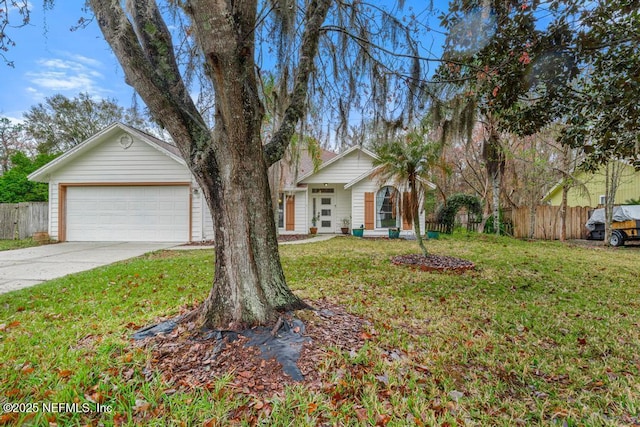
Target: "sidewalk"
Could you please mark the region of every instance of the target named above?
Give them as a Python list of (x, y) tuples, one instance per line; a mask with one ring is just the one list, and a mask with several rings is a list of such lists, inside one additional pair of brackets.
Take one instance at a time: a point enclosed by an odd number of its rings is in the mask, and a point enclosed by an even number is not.
[[(323, 235), (318, 235), (304, 239), (290, 241), (280, 242), (279, 245), (291, 245), (313, 243), (320, 242), (328, 240), (337, 236), (336, 234), (321, 234)], [(168, 248), (168, 250), (195, 250), (212, 249), (215, 247), (212, 245), (190, 245), (185, 245)]]

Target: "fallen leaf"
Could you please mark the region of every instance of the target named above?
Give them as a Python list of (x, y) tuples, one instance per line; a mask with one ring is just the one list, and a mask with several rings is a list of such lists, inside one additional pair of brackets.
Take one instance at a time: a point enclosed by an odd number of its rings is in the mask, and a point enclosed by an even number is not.
[(253, 375), (254, 374), (250, 371), (241, 371), (237, 374), (240, 376), (244, 378), (251, 378)]
[(203, 426), (204, 427), (213, 427), (217, 425), (218, 425), (218, 420), (215, 418), (211, 418), (209, 419), (204, 421)]
[(150, 403), (142, 399), (136, 399), (135, 401), (135, 405), (133, 408), (134, 412), (138, 413), (141, 412), (147, 412), (151, 406)]
[(307, 413), (310, 415), (317, 410), (318, 407), (316, 403), (310, 402), (307, 409)]
[(357, 417), (359, 421), (364, 422), (368, 420), (368, 416), (366, 408), (360, 408), (355, 410), (356, 414)]
[(73, 371), (66, 369), (58, 371), (58, 375), (62, 378), (67, 378), (73, 374)]
[(384, 426), (389, 422), (391, 418), (389, 415), (385, 414), (381, 414), (377, 416), (376, 422), (376, 426)]
[(5, 413), (1, 415), (0, 416), (0, 424), (5, 425), (7, 425), (14, 421), (16, 421), (19, 415), (19, 413), (15, 412), (16, 413), (10, 412), (12, 413)]

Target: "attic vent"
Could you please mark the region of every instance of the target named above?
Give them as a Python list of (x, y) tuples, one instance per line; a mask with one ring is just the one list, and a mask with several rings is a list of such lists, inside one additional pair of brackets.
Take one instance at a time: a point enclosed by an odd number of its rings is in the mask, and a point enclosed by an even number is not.
[(132, 146), (133, 141), (132, 137), (130, 135), (126, 134), (124, 135), (122, 135), (119, 139), (119, 143), (122, 148), (126, 150), (127, 149)]

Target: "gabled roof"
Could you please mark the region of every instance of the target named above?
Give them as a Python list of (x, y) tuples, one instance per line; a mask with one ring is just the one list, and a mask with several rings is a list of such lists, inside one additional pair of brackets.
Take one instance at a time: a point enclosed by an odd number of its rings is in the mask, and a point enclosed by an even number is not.
[[(281, 182), (281, 186), (286, 189), (295, 188), (295, 183), (293, 182), (296, 178), (296, 167), (299, 174), (304, 175), (314, 171), (314, 162), (307, 149), (301, 149), (297, 166), (283, 159), (280, 163), (282, 169)], [(320, 156), (322, 164), (327, 161), (337, 156), (337, 154), (331, 151), (320, 149)]]
[(114, 123), (76, 146), (67, 151), (63, 154), (32, 173), (28, 177), (29, 180), (43, 182), (47, 182), (46, 177), (53, 172), (72, 161), (72, 160), (115, 135), (123, 132), (133, 136), (181, 164), (186, 164), (182, 158), (178, 149), (174, 144), (162, 140), (144, 132), (122, 123)]
[[(375, 160), (380, 158), (375, 153), (365, 148), (356, 145), (348, 149), (336, 156), (323, 163), (318, 169), (317, 171), (310, 171), (309, 173), (305, 174), (298, 179), (298, 183), (299, 183), (316, 173), (330, 166), (334, 163), (347, 156), (353, 152), (358, 150), (374, 159)], [(380, 166), (374, 166), (374, 167), (345, 184), (344, 188), (348, 189), (363, 180), (368, 178), (382, 167)], [(437, 186), (432, 182), (419, 178), (422, 183), (434, 190)]]
[(343, 158), (353, 152), (359, 150), (364, 153), (373, 158), (373, 159), (377, 159), (378, 157), (376, 154), (362, 147), (356, 145), (346, 150), (334, 157), (324, 162), (320, 166), (316, 171), (312, 170), (298, 178), (297, 183), (301, 182), (305, 179), (322, 170)]

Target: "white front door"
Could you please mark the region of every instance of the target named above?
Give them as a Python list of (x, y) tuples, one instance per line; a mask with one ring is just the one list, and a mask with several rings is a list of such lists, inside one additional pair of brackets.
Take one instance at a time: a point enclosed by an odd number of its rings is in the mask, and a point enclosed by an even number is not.
[(334, 215), (334, 196), (324, 194), (313, 197), (313, 206), (316, 210), (318, 232), (323, 233), (331, 233), (335, 232)]

